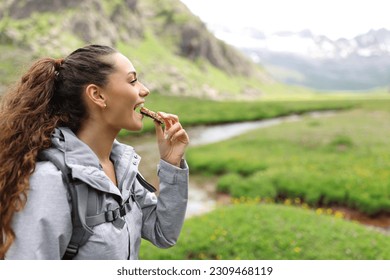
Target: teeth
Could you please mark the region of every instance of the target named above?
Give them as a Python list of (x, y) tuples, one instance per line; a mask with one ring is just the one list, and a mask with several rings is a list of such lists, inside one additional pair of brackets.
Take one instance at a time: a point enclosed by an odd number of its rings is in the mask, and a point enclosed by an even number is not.
[(136, 106), (134, 110), (137, 110), (138, 113), (143, 106), (144, 108), (144, 103), (141, 103), (137, 105)]

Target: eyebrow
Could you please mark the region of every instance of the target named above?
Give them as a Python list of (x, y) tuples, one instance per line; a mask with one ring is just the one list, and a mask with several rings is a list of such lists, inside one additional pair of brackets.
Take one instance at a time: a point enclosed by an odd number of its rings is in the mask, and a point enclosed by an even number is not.
[(128, 71), (128, 76), (133, 75), (135, 79), (137, 77), (137, 73), (134, 71), (130, 71), (129, 73)]

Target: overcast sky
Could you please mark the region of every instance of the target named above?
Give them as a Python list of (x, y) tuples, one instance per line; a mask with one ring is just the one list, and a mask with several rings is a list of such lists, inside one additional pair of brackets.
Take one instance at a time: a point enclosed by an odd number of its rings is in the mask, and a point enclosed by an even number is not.
[(316, 34), (321, 35), (325, 35), (332, 39), (337, 39), (341, 37), (351, 38), (359, 34), (365, 33), (372, 29), (386, 28), (390, 30), (390, 16), (389, 7), (390, 1), (386, 0), (181, 0), (193, 13), (197, 15), (205, 22), (211, 24), (221, 24), (229, 27), (240, 26), (250, 26), (255, 27), (264, 32), (287, 31), (300, 31), (304, 29), (310, 29)]

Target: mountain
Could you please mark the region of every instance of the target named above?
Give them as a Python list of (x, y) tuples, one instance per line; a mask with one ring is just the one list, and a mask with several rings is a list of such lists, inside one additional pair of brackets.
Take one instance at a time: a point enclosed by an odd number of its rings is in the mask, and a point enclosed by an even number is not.
[(216, 36), (235, 46), (249, 56), (256, 62), (264, 66), (277, 80), (288, 83), (302, 85), (321, 90), (362, 90), (380, 87), (390, 87), (390, 31), (385, 29), (373, 30), (350, 39), (342, 38), (332, 40), (322, 35), (315, 35), (309, 30), (304, 30), (300, 32), (281, 32), (270, 34), (266, 34), (256, 29), (250, 28), (242, 30), (230, 30), (224, 27), (213, 26), (210, 28)]
[(83, 0), (5, 0), (0, 3), (0, 85), (7, 85), (20, 75), (21, 68), (25, 68), (33, 60), (41, 56), (63, 57), (78, 47), (93, 43), (111, 45), (129, 57), (135, 66), (146, 85), (153, 91), (165, 94), (202, 96), (216, 98), (222, 98), (236, 96), (256, 96), (260, 95), (259, 85), (273, 81), (268, 74), (239, 51), (216, 38), (197, 17), (192, 14), (179, 0)]

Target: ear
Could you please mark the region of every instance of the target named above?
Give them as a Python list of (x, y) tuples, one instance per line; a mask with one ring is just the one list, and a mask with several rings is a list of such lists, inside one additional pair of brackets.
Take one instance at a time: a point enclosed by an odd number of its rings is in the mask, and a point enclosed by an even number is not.
[(86, 96), (89, 101), (103, 109), (106, 107), (106, 99), (104, 94), (101, 88), (98, 86), (94, 84), (89, 84), (85, 89)]

